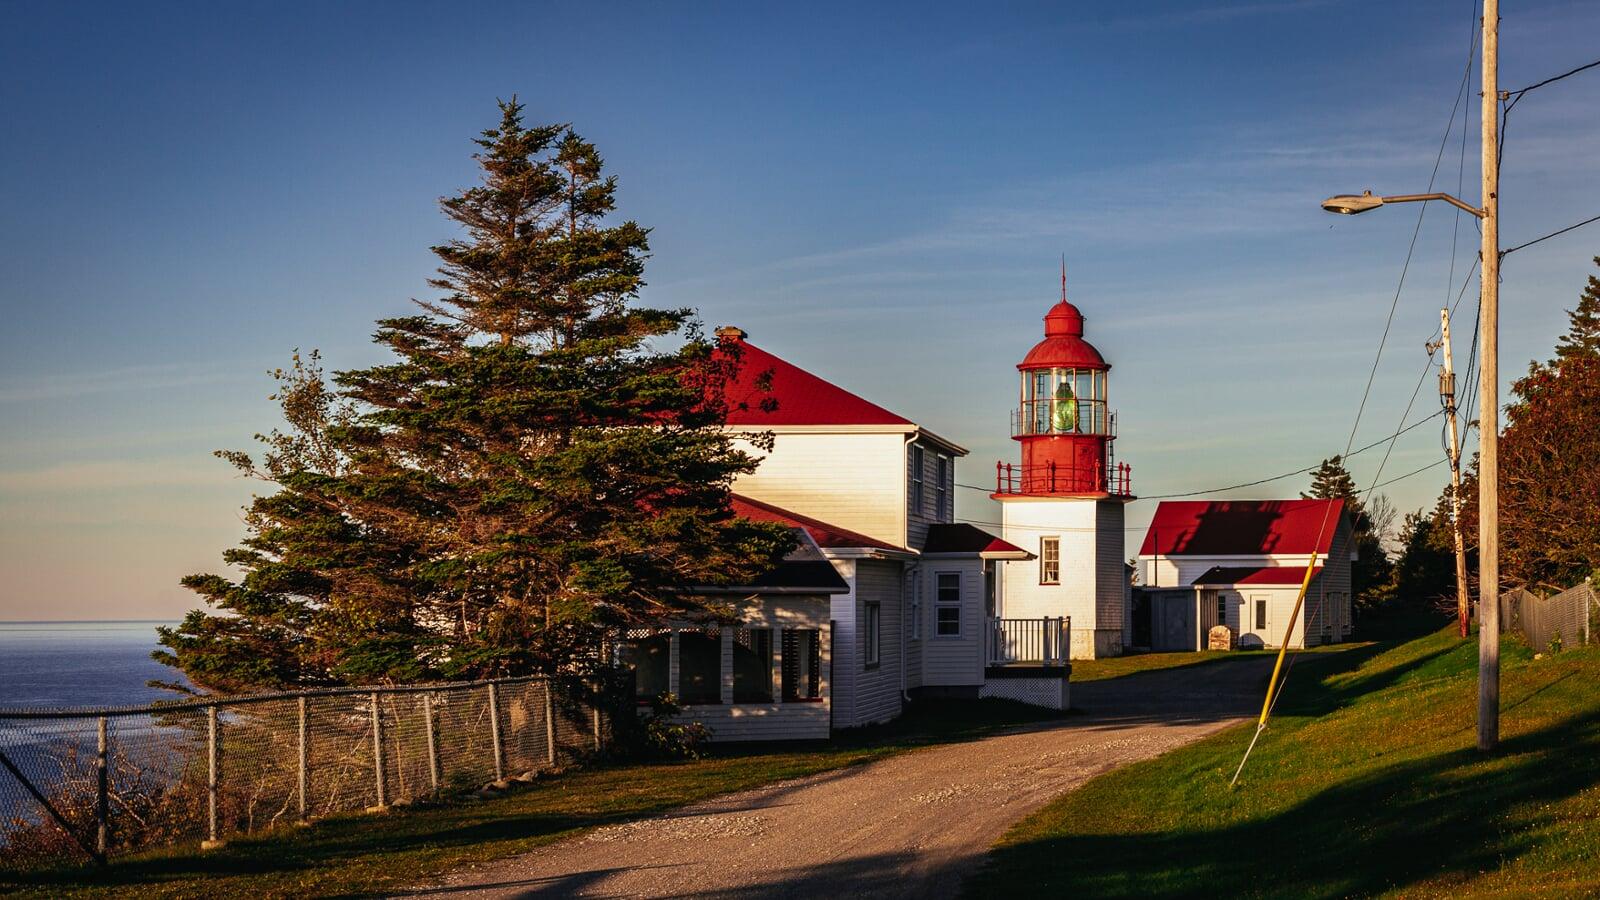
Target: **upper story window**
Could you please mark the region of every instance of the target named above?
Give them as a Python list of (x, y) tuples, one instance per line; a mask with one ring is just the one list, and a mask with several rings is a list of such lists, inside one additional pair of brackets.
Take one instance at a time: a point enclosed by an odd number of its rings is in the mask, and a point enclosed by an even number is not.
[(1041, 538), (1040, 543), (1039, 564), (1040, 584), (1060, 584), (1060, 554), (1059, 537), (1049, 536)]
[(951, 475), (951, 459), (943, 454), (936, 455), (935, 470), (936, 485), (935, 490), (936, 502), (935, 517), (942, 521), (950, 516), (949, 502)]
[(924, 509), (924, 478), (925, 452), (923, 447), (914, 444), (910, 449), (910, 481), (908, 489), (910, 496), (910, 507), (913, 512), (922, 513)]

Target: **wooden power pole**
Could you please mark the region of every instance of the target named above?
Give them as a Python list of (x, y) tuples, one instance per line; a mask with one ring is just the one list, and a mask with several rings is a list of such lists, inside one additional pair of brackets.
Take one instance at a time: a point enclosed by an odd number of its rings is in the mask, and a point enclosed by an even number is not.
[(1499, 736), (1499, 653), (1500, 649), (1498, 527), (1498, 291), (1500, 256), (1498, 237), (1498, 107), (1500, 100), (1497, 79), (1498, 47), (1498, 0), (1483, 0), (1481, 122), (1482, 211), (1480, 340), (1479, 479), (1479, 682), (1476, 744), (1481, 752), (1496, 749)]
[(1458, 629), (1461, 637), (1466, 638), (1469, 633), (1470, 604), (1465, 550), (1461, 516), (1462, 495), (1459, 434), (1456, 399), (1456, 381), (1453, 363), (1449, 310), (1445, 307), (1441, 312), (1441, 345), (1443, 356), (1443, 366), (1439, 378), (1439, 394), (1447, 418), (1448, 434), (1447, 454), (1451, 470), (1452, 484), (1450, 496), (1455, 559)]

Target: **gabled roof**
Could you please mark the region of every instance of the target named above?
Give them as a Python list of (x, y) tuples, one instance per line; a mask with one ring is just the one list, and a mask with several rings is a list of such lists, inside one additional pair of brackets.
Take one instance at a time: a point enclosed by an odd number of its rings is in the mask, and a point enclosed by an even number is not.
[[(738, 373), (725, 387), (729, 408), (727, 424), (743, 426), (828, 425), (877, 425), (914, 426), (911, 421), (784, 360), (740, 338), (737, 342), (742, 354)], [(769, 412), (760, 407), (767, 397), (777, 401), (776, 409)], [(756, 381), (770, 372), (770, 385), (763, 391)]]
[(885, 542), (738, 494), (732, 494), (732, 503), (734, 514), (755, 521), (776, 522), (802, 528), (820, 548), (827, 549), (862, 548), (884, 550), (903, 553), (904, 549)]
[(985, 556), (1024, 559), (1033, 558), (1031, 553), (968, 523), (930, 524), (921, 552), (925, 554), (977, 554)]
[(1221, 501), (1162, 501), (1156, 510), (1140, 551), (1140, 556), (1303, 554), (1328, 554), (1345, 508), (1342, 500), (1303, 499), (1299, 500)]
[[(1195, 586), (1215, 587), (1234, 586), (1299, 586), (1305, 581), (1306, 567), (1225, 567), (1217, 566), (1208, 570), (1191, 583)], [(1320, 574), (1323, 567), (1316, 566), (1312, 575)]]
[[(744, 584), (701, 585), (693, 591), (700, 594), (790, 594), (824, 595), (846, 593), (851, 589), (824, 555), (805, 527), (787, 522), (791, 525), (796, 536), (796, 545), (778, 565)], [(736, 514), (744, 515), (736, 502), (734, 508)]]

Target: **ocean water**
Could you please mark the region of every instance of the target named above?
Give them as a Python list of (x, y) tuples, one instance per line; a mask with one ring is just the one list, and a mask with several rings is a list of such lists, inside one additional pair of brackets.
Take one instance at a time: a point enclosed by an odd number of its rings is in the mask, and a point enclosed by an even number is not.
[(0, 622), (0, 709), (144, 705), (156, 700), (177, 698), (175, 693), (146, 685), (151, 679), (183, 682), (181, 674), (149, 658), (157, 644), (156, 626), (175, 623), (148, 621), (109, 621), (105, 622)]

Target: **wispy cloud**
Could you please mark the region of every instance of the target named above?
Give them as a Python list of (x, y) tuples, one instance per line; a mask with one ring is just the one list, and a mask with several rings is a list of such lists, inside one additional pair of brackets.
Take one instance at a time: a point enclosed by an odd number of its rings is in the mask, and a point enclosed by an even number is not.
[(0, 389), (0, 403), (17, 403), (70, 398), (103, 393), (156, 390), (241, 380), (250, 377), (235, 366), (223, 367), (219, 364), (199, 366), (173, 364), (169, 365), (137, 366), (84, 372), (53, 374), (9, 383)]

